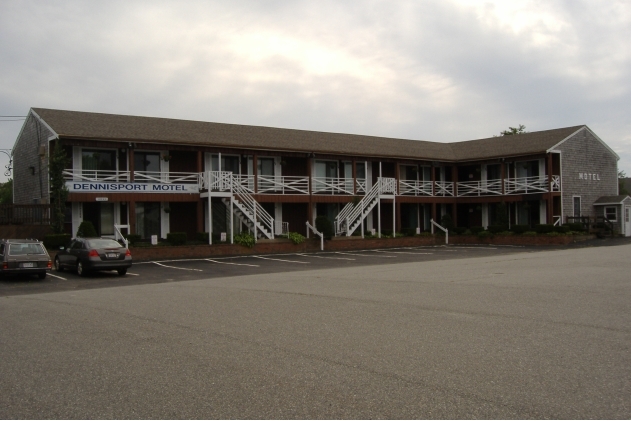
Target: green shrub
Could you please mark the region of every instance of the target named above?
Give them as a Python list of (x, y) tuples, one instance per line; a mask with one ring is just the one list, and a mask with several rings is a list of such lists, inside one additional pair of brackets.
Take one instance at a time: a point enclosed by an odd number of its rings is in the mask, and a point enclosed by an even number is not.
[(493, 234), (497, 234), (506, 230), (506, 227), (502, 225), (489, 225), (487, 230)]
[(183, 245), (186, 243), (187, 239), (187, 234), (184, 232), (172, 232), (167, 234), (167, 241), (172, 245)]
[(200, 232), (196, 233), (196, 240), (203, 243), (208, 244), (209, 242), (209, 233), (207, 232)]
[(465, 231), (467, 231), (467, 228), (465, 227), (454, 227), (453, 229), (453, 233), (460, 235), (464, 234)]
[(77, 237), (86, 238), (93, 237), (97, 237), (97, 233), (96, 230), (93, 225), (90, 221), (82, 221), (78, 229), (77, 233)]
[(128, 234), (126, 238), (129, 243), (130, 244), (135, 245), (141, 241), (141, 236), (137, 234)]
[(450, 232), (453, 231), (454, 227), (453, 219), (452, 218), (449, 214), (446, 214), (442, 216), (440, 225), (449, 230)]
[(468, 229), (464, 231), (463, 234), (464, 235), (472, 235), (472, 231), (469, 229)]
[(288, 239), (292, 241), (293, 244), (299, 244), (303, 243), (306, 239), (306, 237), (298, 233), (294, 232), (288, 232), (287, 237), (288, 235)]
[(510, 231), (502, 231), (497, 234), (505, 236), (510, 236), (514, 235), (514, 233)]
[(431, 232), (427, 231), (424, 231), (419, 234), (421, 236), (430, 236), (432, 235)]
[(323, 234), (325, 240), (330, 240), (334, 235), (334, 229), (333, 224), (330, 219), (325, 216), (318, 216), (315, 221), (315, 226), (317, 230)]
[(549, 232), (544, 235), (551, 236), (561, 236), (565, 234), (563, 234), (558, 232), (552, 231), (553, 232)]
[(522, 235), (527, 236), (535, 236), (538, 234), (534, 231), (527, 231), (522, 234)]
[(388, 238), (392, 237), (392, 235), (393, 231), (391, 230), (386, 229), (382, 229), (381, 232), (381, 237), (384, 238), (384, 237)]
[(540, 234), (544, 234), (549, 233), (554, 231), (554, 226), (551, 224), (539, 224), (535, 225), (535, 232)]
[[(404, 228), (400, 234), (402, 235), (400, 236), (412, 236), (416, 235), (416, 228)], [(399, 235), (398, 233), (397, 235)]]
[(479, 233), (484, 231), (484, 227), (480, 226), (473, 226), (469, 229), (473, 235), (475, 235), (479, 234)]
[(560, 233), (562, 234), (566, 234), (570, 231), (570, 227), (566, 225), (561, 225), (563, 226), (555, 226), (554, 228), (554, 232)]
[(234, 243), (237, 244), (250, 248), (254, 247), (255, 243), (255, 239), (253, 235), (249, 233), (245, 232), (240, 233), (234, 236)]
[(43, 242), (45, 247), (49, 249), (58, 249), (63, 246), (67, 246), (70, 242), (71, 238), (71, 234), (49, 234), (45, 236)]
[(480, 238), (487, 238), (492, 237), (492, 233), (489, 231), (481, 231), (477, 233), (477, 236)]
[(563, 225), (568, 227), (570, 231), (584, 231), (585, 229), (585, 228), (584, 224), (580, 223), (569, 223), (565, 225)]
[(510, 230), (516, 234), (522, 234), (524, 233), (530, 229), (528, 225), (524, 225), (516, 224), (518, 225), (513, 225)]

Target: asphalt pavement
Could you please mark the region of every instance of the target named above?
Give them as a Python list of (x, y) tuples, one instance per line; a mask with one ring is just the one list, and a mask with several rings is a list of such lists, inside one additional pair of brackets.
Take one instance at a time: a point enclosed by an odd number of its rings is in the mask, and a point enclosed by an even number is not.
[(126, 277), (104, 272), (85, 279), (63, 271), (55, 281), (2, 280), (0, 294), (0, 418), (620, 418), (631, 419), (631, 243), (621, 242), (609, 247), (580, 247), (540, 249), (498, 247), (422, 248), (302, 255), (279, 255), (224, 259), (148, 262), (134, 266)]

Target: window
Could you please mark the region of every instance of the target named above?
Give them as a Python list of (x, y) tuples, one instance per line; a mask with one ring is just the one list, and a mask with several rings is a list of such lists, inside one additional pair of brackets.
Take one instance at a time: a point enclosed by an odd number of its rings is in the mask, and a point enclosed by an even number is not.
[(604, 212), (605, 216), (608, 220), (612, 222), (616, 222), (617, 220), (617, 207), (613, 206), (607, 206), (609, 207), (605, 207)]
[(82, 152), (82, 169), (85, 171), (116, 171), (116, 151), (110, 150), (84, 150)]
[(134, 154), (134, 170), (142, 172), (160, 172), (160, 154), (155, 152), (144, 152), (136, 151)]
[(573, 199), (573, 216), (576, 217), (580, 217), (581, 215), (581, 197), (579, 196), (574, 196)]

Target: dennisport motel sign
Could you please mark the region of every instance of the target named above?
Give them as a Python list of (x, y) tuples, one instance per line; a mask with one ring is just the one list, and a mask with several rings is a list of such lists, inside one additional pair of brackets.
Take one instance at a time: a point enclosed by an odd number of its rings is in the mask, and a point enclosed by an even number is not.
[(163, 193), (199, 193), (199, 186), (196, 184), (165, 184), (143, 183), (113, 183), (91, 182), (77, 182), (69, 181), (65, 183), (69, 192), (74, 193)]

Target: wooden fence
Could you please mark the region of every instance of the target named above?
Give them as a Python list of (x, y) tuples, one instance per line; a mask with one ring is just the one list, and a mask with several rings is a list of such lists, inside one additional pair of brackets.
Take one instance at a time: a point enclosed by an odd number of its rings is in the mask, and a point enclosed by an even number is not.
[(24, 205), (14, 204), (2, 204), (0, 207), (0, 225), (50, 225), (51, 221), (51, 205), (47, 204), (28, 204)]

